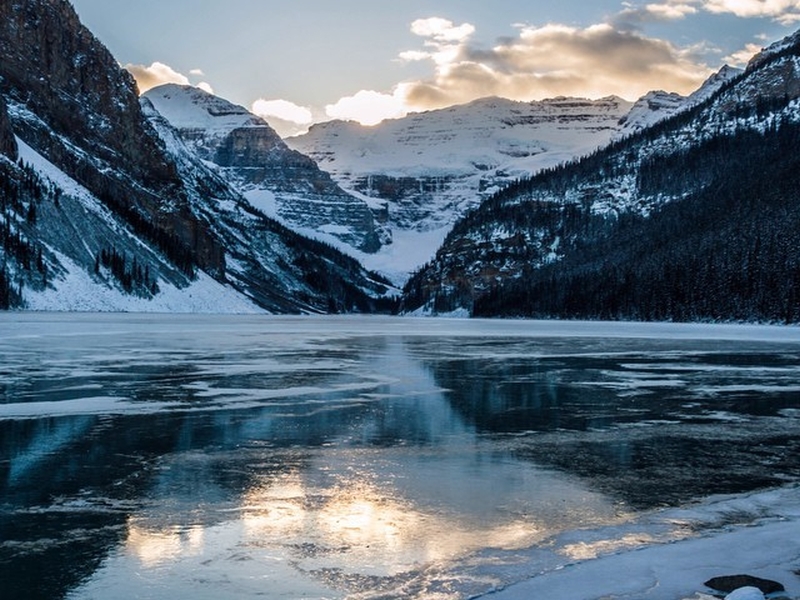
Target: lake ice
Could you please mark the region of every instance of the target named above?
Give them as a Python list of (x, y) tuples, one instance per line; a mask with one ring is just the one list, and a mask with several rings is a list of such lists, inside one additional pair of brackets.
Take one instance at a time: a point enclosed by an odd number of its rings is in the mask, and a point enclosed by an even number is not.
[(0, 570), (4, 598), (147, 599), (260, 598), (412, 598), (436, 600), (469, 598), (670, 599), (705, 597), (704, 580), (741, 571), (782, 581), (792, 598), (800, 593), (800, 330), (760, 326), (483, 321), (357, 317), (301, 317), (7, 313), (0, 315)]

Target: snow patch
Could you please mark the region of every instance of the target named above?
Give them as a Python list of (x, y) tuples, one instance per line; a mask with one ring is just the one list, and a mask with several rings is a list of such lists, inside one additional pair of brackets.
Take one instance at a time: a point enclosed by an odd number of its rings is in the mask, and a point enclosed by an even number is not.
[(157, 281), (161, 290), (152, 300), (127, 294), (118, 289), (98, 283), (88, 272), (65, 255), (57, 253), (58, 259), (66, 270), (64, 277), (51, 281), (53, 287), (41, 291), (25, 289), (26, 308), (33, 311), (72, 312), (147, 312), (256, 314), (265, 312), (233, 289), (216, 281), (203, 272), (198, 272), (196, 279), (187, 287), (182, 289), (162, 280)]

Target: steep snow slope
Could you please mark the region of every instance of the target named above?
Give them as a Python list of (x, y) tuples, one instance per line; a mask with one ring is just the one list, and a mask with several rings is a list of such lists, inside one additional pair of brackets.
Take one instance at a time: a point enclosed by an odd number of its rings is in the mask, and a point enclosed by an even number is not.
[[(20, 222), (7, 213), (0, 221), (4, 226), (10, 223), (29, 238), (35, 240), (43, 255), (43, 267), (26, 274), (23, 269), (14, 269), (14, 279), (26, 279), (23, 296), (26, 308), (33, 310), (65, 311), (208, 312), (251, 313), (263, 311), (230, 286), (216, 281), (201, 271), (194, 279), (187, 276), (136, 236), (134, 232), (88, 190), (54, 165), (22, 140), (17, 140), (20, 159), (30, 168), (47, 191), (44, 197), (35, 202), (37, 216), (34, 223)], [(129, 270), (134, 257), (155, 284), (154, 291), (142, 288), (128, 290), (106, 265), (96, 264), (98, 253), (112, 248), (120, 255), (126, 257)]]
[(214, 165), (217, 172), (262, 211), (292, 228), (331, 236), (358, 250), (371, 253), (381, 245), (381, 235), (368, 205), (361, 199), (345, 192), (309, 158), (289, 148), (266, 122), (243, 108), (193, 87), (169, 84), (149, 90), (144, 96), (178, 132), (187, 146), (210, 165)]

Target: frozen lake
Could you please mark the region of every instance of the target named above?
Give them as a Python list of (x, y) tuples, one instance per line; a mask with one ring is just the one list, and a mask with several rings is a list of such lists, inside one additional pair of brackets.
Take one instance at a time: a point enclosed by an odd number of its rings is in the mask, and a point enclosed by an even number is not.
[(698, 596), (707, 577), (742, 572), (780, 579), (795, 598), (800, 592), (800, 450), (800, 328), (370, 318), (0, 313), (0, 596), (5, 599), (180, 600), (272, 598), (426, 599), (505, 598), (674, 600)]

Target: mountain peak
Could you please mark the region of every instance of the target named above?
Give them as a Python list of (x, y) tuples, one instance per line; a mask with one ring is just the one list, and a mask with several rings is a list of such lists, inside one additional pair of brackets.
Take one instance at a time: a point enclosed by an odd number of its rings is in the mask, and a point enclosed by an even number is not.
[(747, 71), (752, 71), (775, 56), (794, 47), (800, 46), (800, 29), (778, 41), (773, 43), (754, 56), (749, 62), (746, 68)]
[(714, 94), (724, 85), (744, 72), (743, 69), (732, 67), (726, 64), (721, 69), (709, 76), (701, 86), (688, 97), (687, 105), (690, 106), (697, 104), (705, 100)]
[(150, 90), (142, 96), (142, 104), (149, 103), (175, 130), (186, 146), (201, 159), (214, 164), (218, 173), (257, 208), (269, 216), (278, 219), (291, 228), (327, 235), (356, 249), (373, 253), (380, 245), (380, 238), (369, 206), (361, 199), (346, 193), (310, 158), (290, 148), (267, 122), (240, 106), (191, 86), (168, 84)]
[(246, 127), (261, 127), (271, 129), (266, 122), (243, 107), (194, 86), (174, 84), (166, 84), (151, 89), (143, 94), (168, 121), (176, 128), (202, 128), (206, 130), (229, 131)]

